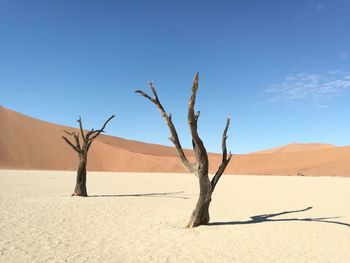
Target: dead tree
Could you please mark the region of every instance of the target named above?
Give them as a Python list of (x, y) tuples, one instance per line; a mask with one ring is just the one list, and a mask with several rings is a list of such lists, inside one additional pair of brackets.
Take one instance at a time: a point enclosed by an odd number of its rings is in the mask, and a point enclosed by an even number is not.
[(80, 132), (73, 132), (63, 131), (74, 138), (74, 142), (73, 142), (63, 135), (62, 137), (64, 140), (74, 151), (78, 153), (79, 161), (76, 180), (76, 184), (75, 189), (72, 196), (78, 196), (87, 197), (86, 181), (86, 177), (87, 169), (86, 170), (88, 152), (90, 148), (93, 141), (103, 132), (105, 127), (110, 120), (116, 116), (112, 115), (103, 125), (101, 129), (97, 130), (92, 129), (85, 134), (84, 131), (82, 121), (80, 115), (78, 120)]
[(189, 100), (188, 109), (188, 122), (192, 138), (192, 143), (196, 161), (195, 163), (191, 163), (187, 158), (180, 143), (177, 132), (173, 123), (171, 114), (168, 115), (160, 102), (156, 91), (152, 82), (148, 82), (149, 86), (154, 96), (152, 97), (140, 90), (134, 91), (149, 100), (157, 106), (170, 131), (170, 140), (174, 145), (178, 155), (182, 163), (189, 172), (193, 173), (198, 177), (200, 190), (199, 197), (195, 208), (191, 215), (190, 220), (187, 226), (190, 228), (208, 224), (210, 219), (209, 214), (209, 207), (211, 200), (212, 194), (220, 178), (232, 157), (231, 153), (227, 154), (226, 143), (227, 133), (230, 123), (230, 117), (228, 117), (222, 138), (222, 152), (223, 152), (221, 164), (211, 181), (208, 174), (208, 171), (209, 164), (207, 151), (197, 131), (197, 125), (200, 114), (199, 110), (196, 114), (194, 109), (198, 85), (199, 76), (196, 72), (193, 83), (191, 96)]

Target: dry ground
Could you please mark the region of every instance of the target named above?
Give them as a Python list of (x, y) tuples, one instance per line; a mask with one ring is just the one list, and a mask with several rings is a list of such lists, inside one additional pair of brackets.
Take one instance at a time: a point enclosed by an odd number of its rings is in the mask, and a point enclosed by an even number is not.
[(157, 174), (88, 172), (88, 198), (70, 197), (74, 187), (75, 172), (39, 171), (8, 171), (2, 170), (0, 176), (0, 262), (204, 262), (289, 262), (294, 263), (313, 262), (350, 262), (350, 178), (326, 177), (242, 176), (224, 175), (218, 185), (211, 206), (211, 225), (190, 229), (184, 227), (196, 202), (198, 187), (196, 178), (189, 174)]

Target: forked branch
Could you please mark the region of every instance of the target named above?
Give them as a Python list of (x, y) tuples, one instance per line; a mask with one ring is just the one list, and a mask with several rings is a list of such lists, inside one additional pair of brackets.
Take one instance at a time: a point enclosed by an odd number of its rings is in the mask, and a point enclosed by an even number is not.
[(203, 143), (198, 134), (197, 129), (197, 124), (200, 113), (199, 111), (195, 113), (194, 107), (195, 105), (197, 91), (198, 89), (199, 74), (198, 71), (195, 75), (192, 87), (192, 91), (191, 96), (189, 100), (188, 119), (188, 123), (190, 128), (192, 138), (192, 142), (194, 150), (195, 150), (196, 154), (206, 156), (206, 150)]
[(177, 151), (179, 157), (182, 163), (190, 173), (195, 173), (195, 168), (196, 166), (189, 161), (186, 156), (183, 150), (175, 127), (172, 121), (172, 114), (168, 115), (165, 110), (160, 101), (159, 100), (157, 93), (152, 82), (148, 82), (149, 88), (150, 88), (152, 92), (154, 97), (152, 97), (146, 93), (140, 90), (136, 90), (135, 93), (139, 94), (147, 99), (157, 106), (164, 120), (167, 125), (171, 135), (169, 139), (171, 140), (175, 147)]
[(167, 114), (159, 100), (157, 93), (152, 83), (149, 82), (149, 86), (153, 94), (153, 97), (140, 90), (135, 91), (150, 101), (157, 106), (170, 131), (171, 136), (170, 140), (174, 143), (175, 147), (182, 162), (187, 169), (198, 177), (199, 181), (199, 194), (196, 206), (191, 215), (190, 221), (187, 226), (191, 228), (208, 223), (210, 219), (209, 214), (209, 206), (212, 199), (212, 195), (215, 187), (231, 158), (231, 152), (228, 157), (226, 147), (227, 133), (230, 123), (230, 119), (228, 116), (222, 139), (222, 152), (223, 150), (222, 162), (211, 182), (209, 176), (209, 163), (207, 151), (197, 131), (200, 112), (195, 112), (195, 105), (197, 92), (198, 88), (199, 74), (196, 72), (193, 82), (191, 95), (188, 104), (188, 122), (191, 133), (193, 149), (196, 157), (196, 163), (193, 164), (188, 161), (180, 144), (178, 136), (170, 115)]
[(74, 150), (75, 151), (79, 154), (80, 154), (80, 149), (78, 149), (78, 147), (72, 143), (69, 139), (64, 136), (62, 136), (62, 137), (68, 145), (72, 147)]
[[(85, 134), (84, 131), (82, 121), (80, 115), (78, 120), (77, 121), (79, 124), (79, 132), (69, 132), (64, 130), (63, 132), (73, 137), (74, 137), (75, 143), (71, 142), (67, 137), (63, 136), (62, 137), (68, 145), (72, 147), (79, 155), (85, 155), (89, 149), (93, 141), (100, 133), (104, 132), (104, 129), (109, 121), (115, 117), (115, 115), (112, 115), (103, 125), (101, 129), (97, 130), (92, 129), (92, 130)], [(79, 137), (80, 133), (83, 140), (83, 147), (81, 147), (80, 141)]]
[(101, 129), (97, 130), (94, 131), (92, 128), (92, 137), (89, 138), (90, 141), (94, 140), (101, 132), (104, 132), (104, 129), (109, 121), (115, 117), (115, 115), (111, 115), (113, 116), (109, 117), (109, 119), (107, 119), (107, 120), (103, 125)]
[(76, 121), (79, 123), (80, 132), (84, 142), (85, 142), (86, 138), (84, 132), (82, 123), (81, 116), (78, 117), (80, 118)]
[(230, 125), (230, 116), (228, 116), (227, 119), (225, 128), (223, 133), (222, 140), (222, 160), (221, 164), (218, 169), (216, 173), (212, 179), (211, 182), (212, 187), (212, 191), (214, 191), (216, 185), (224, 171), (230, 161), (232, 156), (231, 151), (227, 156), (227, 151), (226, 142), (228, 135), (227, 137), (227, 132)]

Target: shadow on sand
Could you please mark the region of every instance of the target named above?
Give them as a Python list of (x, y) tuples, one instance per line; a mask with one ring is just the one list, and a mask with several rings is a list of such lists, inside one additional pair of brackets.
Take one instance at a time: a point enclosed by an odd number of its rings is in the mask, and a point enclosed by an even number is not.
[(330, 219), (336, 219), (341, 217), (330, 217), (308, 218), (289, 218), (273, 219), (271, 218), (276, 217), (282, 215), (295, 213), (304, 212), (309, 210), (313, 208), (314, 207), (307, 207), (307, 208), (299, 210), (287, 211), (282, 212), (273, 214), (270, 214), (258, 215), (250, 217), (250, 220), (244, 221), (235, 221), (221, 222), (217, 222), (209, 223), (208, 225), (214, 226), (223, 225), (235, 225), (254, 224), (268, 222), (276, 222), (293, 221), (297, 221), (318, 222), (325, 223), (336, 224), (348, 227), (350, 227), (350, 224), (342, 222), (335, 221)]
[(149, 197), (168, 198), (187, 199), (189, 199), (188, 197), (178, 196), (175, 195), (186, 193), (184, 192), (186, 191), (179, 191), (177, 192), (171, 192), (153, 193), (144, 193), (126, 194), (117, 194), (95, 195), (89, 195), (89, 197)]

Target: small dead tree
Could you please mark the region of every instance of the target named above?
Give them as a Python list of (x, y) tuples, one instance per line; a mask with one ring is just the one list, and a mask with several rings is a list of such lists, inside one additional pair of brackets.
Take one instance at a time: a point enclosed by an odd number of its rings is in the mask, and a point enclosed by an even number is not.
[(134, 91), (149, 100), (157, 106), (170, 131), (170, 138), (176, 149), (178, 155), (182, 163), (189, 172), (194, 174), (198, 177), (200, 190), (199, 197), (195, 208), (191, 215), (189, 223), (187, 225), (188, 229), (202, 225), (208, 224), (210, 219), (209, 214), (209, 207), (211, 200), (212, 194), (220, 178), (232, 157), (231, 153), (227, 154), (226, 143), (227, 137), (227, 133), (230, 123), (230, 117), (228, 117), (222, 138), (222, 159), (221, 164), (211, 181), (208, 174), (209, 170), (209, 164), (207, 151), (197, 131), (197, 125), (200, 114), (199, 110), (196, 114), (194, 109), (198, 85), (199, 76), (197, 72), (194, 78), (191, 97), (190, 96), (188, 107), (188, 122), (192, 138), (192, 143), (196, 161), (195, 163), (191, 163), (187, 158), (180, 143), (177, 132), (173, 123), (171, 114), (168, 115), (160, 102), (156, 91), (152, 82), (148, 82), (150, 88), (154, 96), (152, 97), (140, 90)]
[[(74, 151), (78, 153), (79, 160), (79, 164), (77, 172), (76, 183), (75, 189), (72, 196), (80, 196), (85, 197), (87, 196), (86, 181), (86, 176), (87, 168), (86, 170), (87, 162), (87, 155), (93, 141), (103, 132), (107, 124), (111, 119), (115, 117), (113, 114), (103, 125), (101, 129), (97, 130), (91, 130), (85, 134), (84, 131), (82, 121), (80, 115), (78, 120), (80, 132), (73, 132), (63, 131), (74, 138), (74, 142), (73, 142), (63, 135), (62, 137), (64, 140)], [(80, 135), (82, 139), (82, 142), (80, 142)]]

